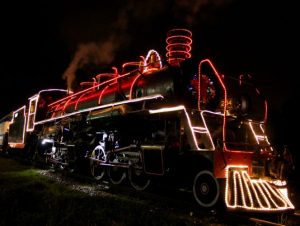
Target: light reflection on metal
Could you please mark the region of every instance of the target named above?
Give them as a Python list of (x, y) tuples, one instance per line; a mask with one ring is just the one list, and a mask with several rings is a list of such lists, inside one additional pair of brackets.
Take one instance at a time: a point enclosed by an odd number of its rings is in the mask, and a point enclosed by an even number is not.
[(288, 197), (286, 188), (279, 187), (279, 188), (273, 185), (272, 182), (260, 179), (251, 179), (248, 173), (248, 167), (241, 165), (229, 165), (226, 169), (226, 179), (225, 196), (225, 200), (226, 206), (230, 209), (241, 209), (261, 212), (266, 211), (280, 211), (285, 210), (294, 209), (293, 205), (290, 201)]

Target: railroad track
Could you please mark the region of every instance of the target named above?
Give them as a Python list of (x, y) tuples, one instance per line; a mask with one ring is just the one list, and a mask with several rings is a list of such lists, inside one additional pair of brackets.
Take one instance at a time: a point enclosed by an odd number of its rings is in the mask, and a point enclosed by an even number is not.
[(259, 225), (284, 226), (296, 226), (300, 225), (300, 210), (297, 210), (291, 213), (275, 214), (271, 214), (263, 217), (258, 215), (249, 216), (251, 215), (246, 213), (245, 214), (237, 213), (228, 213), (231, 217), (236, 219), (236, 221), (241, 221), (241, 224), (244, 224), (244, 222), (248, 222), (249, 223), (245, 225), (254, 225), (258, 226)]
[(162, 187), (158, 187), (148, 191), (134, 191), (131, 187), (126, 185), (127, 184), (115, 186), (106, 181), (98, 182), (96, 183), (90, 178), (85, 175), (76, 175), (62, 171), (55, 171), (51, 169), (44, 169), (40, 171), (42, 175), (54, 178), (56, 181), (79, 191), (86, 192), (93, 196), (99, 194), (103, 196), (114, 196), (116, 199), (126, 197), (137, 202), (142, 202), (152, 210), (159, 212), (162, 211), (168, 211), (193, 220), (197, 226), (202, 224), (216, 222), (220, 225), (257, 225), (287, 226), (294, 225), (300, 225), (300, 210), (283, 214), (277, 214), (271, 213), (268, 215), (264, 214), (264, 215), (248, 213), (229, 212), (222, 208), (218, 208), (207, 210), (200, 209), (198, 205), (194, 203), (188, 191), (178, 191)]
[[(188, 191), (185, 192), (181, 191), (172, 191), (166, 188), (160, 187), (150, 191), (134, 191), (130, 186), (124, 185), (120, 185), (116, 186), (109, 184), (110, 183), (105, 181), (90, 186), (107, 187), (103, 190), (111, 195), (132, 197), (134, 199), (147, 203), (155, 209), (160, 210), (164, 210), (169, 209), (183, 215), (187, 214), (194, 218), (196, 222), (201, 222), (201, 219), (207, 217), (212, 219), (221, 223), (220, 225), (264, 225), (281, 226), (300, 225), (300, 210), (289, 213), (280, 214), (272, 213), (270, 215), (262, 214), (264, 215), (249, 213), (241, 213), (229, 212), (218, 207), (214, 209), (207, 210), (199, 209), (198, 205), (193, 202)], [(55, 175), (60, 175), (56, 173)]]

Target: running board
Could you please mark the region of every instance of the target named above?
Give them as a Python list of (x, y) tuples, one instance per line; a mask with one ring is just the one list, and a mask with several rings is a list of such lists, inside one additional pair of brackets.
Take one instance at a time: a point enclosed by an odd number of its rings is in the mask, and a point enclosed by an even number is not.
[(287, 188), (282, 186), (283, 187), (276, 186), (274, 182), (260, 179), (253, 179), (248, 175), (248, 166), (228, 166), (227, 171), (225, 193), (225, 201), (226, 205), (229, 210), (240, 210), (260, 212), (267, 211), (275, 212), (276, 211), (283, 211), (292, 210), (295, 208), (288, 197)]

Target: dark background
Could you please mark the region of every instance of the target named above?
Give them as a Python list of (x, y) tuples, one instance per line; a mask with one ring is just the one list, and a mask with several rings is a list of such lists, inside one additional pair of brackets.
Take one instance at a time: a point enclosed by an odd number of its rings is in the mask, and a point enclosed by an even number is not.
[(273, 144), (280, 146), (287, 143), (295, 155), (299, 156), (297, 148), (299, 121), (296, 108), (299, 103), (299, 82), (298, 59), (299, 35), (297, 35), (299, 27), (296, 3), (292, 1), (230, 0), (153, 0), (149, 1), (127, 0), (118, 0), (102, 1), (98, 0), (72, 1), (42, 1), (38, 2), (20, 1), (10, 1), (1, 7), (0, 14), (1, 43), (0, 62), (1, 87), (0, 92), (0, 118), (24, 104), (28, 98), (42, 89), (53, 88), (67, 88), (66, 74), (71, 77), (77, 75), (77, 79), (85, 81), (89, 80), (98, 72), (109, 69), (113, 66), (120, 67), (123, 62), (139, 60), (139, 55), (145, 55), (149, 49), (156, 49), (161, 55), (165, 55), (165, 37), (168, 30), (174, 28), (189, 28), (193, 33), (193, 47), (192, 54), (210, 58), (215, 64), (218, 70), (226, 76), (237, 76), (241, 74), (250, 74), (254, 79), (261, 92), (269, 99), (269, 121), (271, 126), (270, 133)]

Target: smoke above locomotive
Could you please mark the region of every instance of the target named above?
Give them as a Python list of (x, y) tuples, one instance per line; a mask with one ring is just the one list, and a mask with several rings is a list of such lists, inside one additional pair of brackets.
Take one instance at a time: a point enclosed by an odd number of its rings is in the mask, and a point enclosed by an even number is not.
[(263, 212), (282, 212), (294, 209), (287, 192), (287, 183), (284, 173), (276, 171), (274, 150), (268, 139), (265, 129), (268, 114), (267, 102), (253, 85), (249, 76), (243, 75), (236, 78), (227, 77), (221, 73), (210, 59), (203, 59), (192, 55), (192, 32), (186, 29), (173, 29), (167, 32), (165, 57), (152, 49), (144, 56), (140, 56), (136, 61), (124, 63), (120, 69), (113, 66), (111, 71), (95, 75), (91, 81), (79, 83), (82, 88), (76, 91), (53, 89), (43, 90), (31, 97), (26, 104), (1, 120), (2, 151), (17, 149), (47, 164), (51, 163), (63, 170), (78, 171), (87, 166), (94, 179), (101, 180), (106, 174), (112, 184), (119, 184), (127, 179), (136, 190), (143, 190), (156, 180), (168, 181), (175, 186), (188, 188), (199, 205), (205, 208), (214, 206), (221, 199), (229, 210)]

